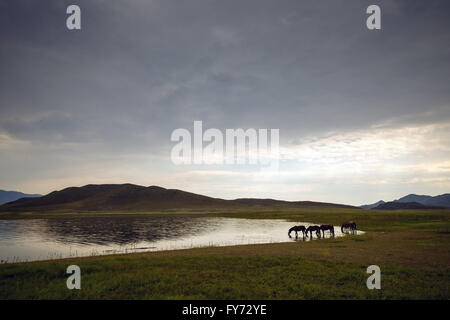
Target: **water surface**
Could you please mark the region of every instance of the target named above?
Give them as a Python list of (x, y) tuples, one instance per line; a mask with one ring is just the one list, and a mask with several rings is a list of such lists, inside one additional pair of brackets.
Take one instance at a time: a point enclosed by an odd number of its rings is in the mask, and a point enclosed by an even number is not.
[[(289, 238), (287, 232), (290, 227), (301, 224), (307, 226), (312, 224), (299, 222), (295, 223), (282, 220), (241, 219), (213, 217), (149, 216), (141, 217), (125, 217), (80, 217), (41, 219), (7, 220), (0, 220), (0, 263), (12, 262), (42, 260), (95, 255), (181, 249), (206, 246), (220, 246), (265, 243), (287, 242), (304, 239)], [(336, 236), (342, 236), (340, 228), (336, 227), (335, 232)]]

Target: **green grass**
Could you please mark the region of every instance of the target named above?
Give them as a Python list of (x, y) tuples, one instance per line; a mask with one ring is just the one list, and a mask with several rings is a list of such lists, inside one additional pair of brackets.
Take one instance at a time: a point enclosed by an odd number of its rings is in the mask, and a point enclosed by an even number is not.
[(358, 229), (369, 231), (400, 231), (415, 230), (445, 232), (450, 232), (450, 210), (366, 210), (352, 209), (330, 208), (306, 208), (301, 210), (256, 211), (254, 212), (233, 212), (211, 213), (208, 215), (216, 216), (257, 219), (285, 219), (295, 222), (313, 222), (319, 224), (333, 224), (339, 226), (346, 221), (353, 221), (357, 222)]
[(82, 271), (81, 290), (67, 290), (66, 285), (67, 276), (64, 271), (70, 263), (65, 261), (9, 265), (0, 267), (0, 299), (6, 299), (177, 299), (449, 299), (450, 273), (442, 271), (428, 271), (404, 267), (388, 266), (383, 267), (381, 280), (382, 290), (368, 290), (366, 286), (367, 272), (367, 265), (289, 257), (253, 257), (213, 256), (202, 255), (185, 257), (135, 258), (131, 256), (96, 258), (77, 262)]
[[(132, 254), (128, 255), (80, 258), (65, 260), (0, 265), (0, 299), (450, 299), (450, 210), (420, 210), (370, 211), (351, 209), (307, 208), (302, 210), (273, 210), (249, 212), (242, 211), (206, 213), (206, 215), (239, 218), (286, 219), (295, 222), (331, 223), (337, 225), (349, 220), (356, 221), (360, 230), (368, 231), (365, 235), (306, 242), (182, 250), (178, 252)], [(80, 265), (82, 274), (81, 290), (67, 290), (66, 285), (67, 275), (65, 271), (70, 264)], [(368, 290), (366, 286), (366, 267), (371, 264), (378, 264), (381, 268), (381, 290)]]
[(433, 231), (450, 233), (450, 209), (436, 210), (367, 210), (347, 208), (319, 207), (307, 207), (300, 209), (295, 209), (283, 207), (273, 207), (264, 209), (257, 208), (253, 211), (235, 209), (226, 211), (217, 210), (213, 211), (185, 210), (177, 210), (146, 212), (116, 212), (112, 213), (102, 212), (60, 213), (56, 212), (48, 213), (43, 212), (17, 213), (0, 213), (0, 219), (22, 219), (72, 217), (99, 216), (143, 216), (147, 215), (156, 216), (178, 215), (187, 216), (215, 216), (237, 218), (260, 219), (285, 219), (294, 222), (313, 222), (319, 224), (333, 224), (339, 226), (344, 222), (349, 221), (357, 221), (358, 229), (369, 231), (405, 231), (412, 230)]

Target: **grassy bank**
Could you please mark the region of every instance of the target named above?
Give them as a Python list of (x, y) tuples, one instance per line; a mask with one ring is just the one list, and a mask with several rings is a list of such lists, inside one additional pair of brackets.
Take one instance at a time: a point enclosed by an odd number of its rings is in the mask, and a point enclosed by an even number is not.
[(194, 256), (147, 258), (114, 257), (85, 260), (77, 262), (82, 271), (82, 290), (68, 290), (65, 285), (66, 277), (64, 271), (68, 264), (64, 262), (51, 262), (4, 267), (1, 270), (1, 299), (67, 299), (71, 298), (82, 299), (222, 299), (391, 299), (448, 299), (449, 295), (448, 289), (449, 273), (442, 271), (432, 271), (394, 266), (383, 266), (382, 290), (368, 290), (365, 285), (367, 266), (363, 264), (316, 260), (296, 257), (232, 256)]
[(371, 210), (329, 208), (325, 209), (321, 208), (306, 208), (299, 210), (272, 210), (248, 212), (231, 212), (211, 213), (208, 215), (240, 218), (271, 219), (286, 219), (293, 222), (300, 222), (305, 221), (320, 224), (327, 224), (340, 225), (346, 221), (356, 221), (359, 229), (369, 231), (400, 231), (415, 230), (445, 232), (450, 232), (450, 209), (444, 210)]
[(302, 209), (291, 209), (282, 207), (278, 208), (267, 208), (255, 207), (255, 210), (230, 210), (224, 211), (219, 209), (206, 211), (198, 210), (177, 210), (142, 212), (52, 212), (28, 212), (24, 213), (4, 212), (0, 213), (0, 219), (46, 219), (66, 217), (115, 216), (165, 216), (169, 215), (196, 216), (215, 216), (235, 218), (260, 219), (284, 219), (294, 222), (313, 222), (319, 224), (326, 224), (341, 225), (343, 222), (352, 220), (357, 222), (358, 229), (369, 231), (400, 231), (415, 230), (445, 232), (450, 232), (450, 209), (442, 210), (367, 210), (347, 208), (332, 208), (306, 207)]
[[(82, 258), (53, 261), (0, 265), (0, 299), (7, 299), (165, 299), (197, 298), (202, 299), (450, 299), (450, 234), (449, 229), (450, 215), (448, 210), (402, 211), (369, 211), (345, 209), (328, 210), (309, 210), (283, 211), (207, 213), (211, 215), (252, 218), (281, 218), (293, 221), (307, 221), (338, 224), (346, 220), (356, 220), (361, 230), (370, 231), (363, 235), (314, 241), (225, 247), (214, 247), (112, 256)], [(66, 286), (66, 267), (72, 264), (80, 265), (82, 274), (82, 290), (68, 290)], [(380, 265), (382, 290), (367, 290), (366, 285), (366, 267), (372, 264)]]

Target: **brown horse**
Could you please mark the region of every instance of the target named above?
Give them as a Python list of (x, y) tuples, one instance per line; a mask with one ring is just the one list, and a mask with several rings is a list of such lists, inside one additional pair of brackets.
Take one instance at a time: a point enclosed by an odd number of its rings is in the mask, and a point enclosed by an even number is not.
[(332, 225), (322, 225), (321, 224), (320, 229), (323, 233), (323, 237), (325, 238), (325, 231), (329, 230), (330, 232), (330, 236), (334, 237), (335, 233), (334, 232), (334, 226)]
[(298, 237), (298, 233), (300, 230), (303, 234), (303, 239), (305, 236), (305, 230), (306, 230), (305, 226), (301, 225), (299, 226), (295, 226), (289, 229), (288, 234), (289, 237), (291, 237), (290, 235), (292, 231), (295, 231), (296, 238)]
[(344, 233), (344, 229), (351, 229), (349, 230), (353, 233), (355, 233), (357, 228), (356, 226), (356, 223), (352, 221), (348, 222), (346, 222), (342, 224), (341, 228), (341, 232)]
[(320, 226), (310, 226), (306, 229), (305, 234), (306, 232), (306, 237), (308, 237), (308, 231), (310, 234), (311, 239), (313, 238), (312, 233), (314, 230), (316, 233), (316, 235), (319, 239), (321, 235), (320, 231), (320, 229), (321, 231)]

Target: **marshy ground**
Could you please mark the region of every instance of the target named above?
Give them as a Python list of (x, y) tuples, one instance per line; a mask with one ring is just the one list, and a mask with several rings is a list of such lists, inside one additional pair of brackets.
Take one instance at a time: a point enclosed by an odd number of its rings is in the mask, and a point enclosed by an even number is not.
[[(368, 232), (362, 235), (314, 241), (219, 247), (211, 247), (180, 250), (58, 260), (50, 261), (0, 265), (0, 299), (215, 299), (450, 299), (450, 212), (446, 210), (400, 211), (370, 211), (346, 209), (307, 209), (299, 211), (232, 212), (207, 214), (234, 217), (257, 218), (285, 218), (294, 221), (308, 221), (337, 224), (349, 220), (358, 221), (358, 228)], [(81, 290), (68, 290), (66, 286), (66, 267), (72, 264), (79, 265), (82, 273)], [(381, 267), (381, 290), (368, 290), (366, 286), (367, 267), (373, 263)]]

